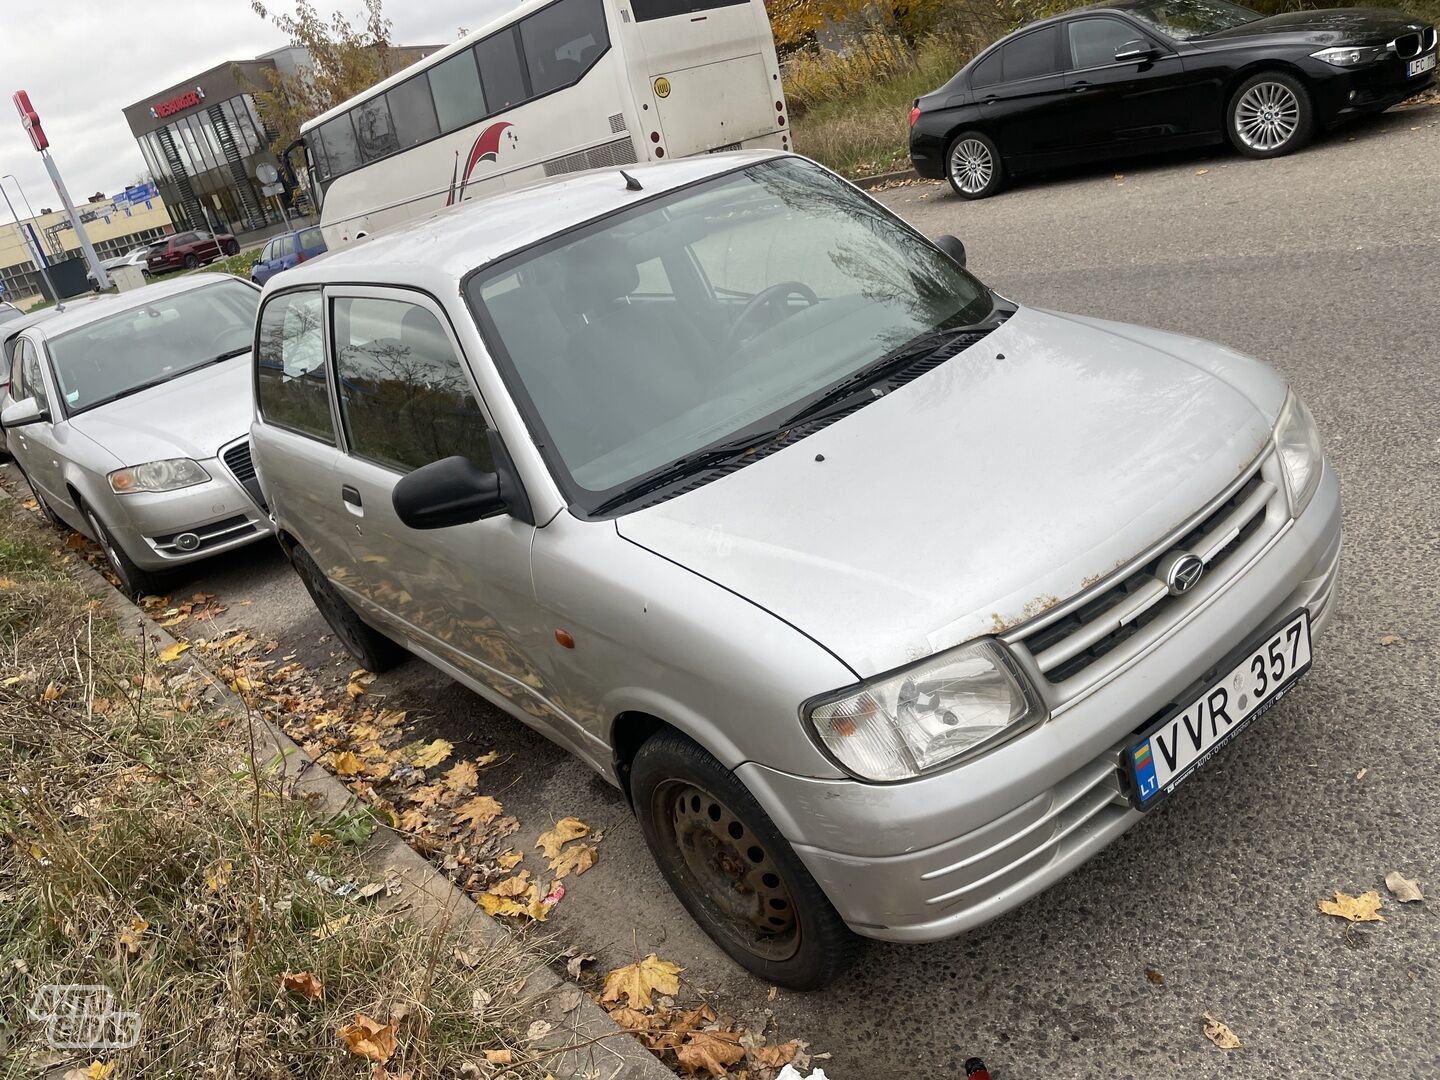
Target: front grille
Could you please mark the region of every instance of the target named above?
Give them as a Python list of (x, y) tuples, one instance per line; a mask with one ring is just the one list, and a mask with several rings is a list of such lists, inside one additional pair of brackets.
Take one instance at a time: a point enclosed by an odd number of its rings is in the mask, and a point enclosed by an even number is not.
[[(1060, 685), (1085, 671), (1123, 643), (1146, 632), (1157, 620), (1184, 612), (1237, 571), (1235, 556), (1252, 537), (1285, 516), (1284, 496), (1277, 478), (1269, 478), (1262, 464), (1257, 464), (1242, 482), (1176, 535), (1073, 602), (1019, 629), (1010, 640), (1026, 649), (1049, 682)], [(1205, 563), (1206, 571), (1195, 593), (1172, 596), (1162, 576), (1164, 565), (1176, 551), (1191, 552)]]
[(258, 479), (249, 443), (242, 441), (223, 450), (221, 456), (223, 462), (234, 478), (261, 509), (268, 509)]
[(1437, 44), (1437, 31), (1435, 26), (1429, 26), (1422, 33), (1423, 42), (1422, 47), (1422, 51), (1428, 51), (1435, 48)]
[(1397, 55), (1402, 59), (1409, 59), (1418, 55), (1421, 51), (1422, 37), (1419, 32), (1405, 34), (1396, 38), (1393, 45)]
[[(150, 541), (158, 553), (168, 556), (189, 556), (211, 549), (244, 536), (254, 534), (257, 530), (257, 524), (244, 515), (237, 515), (202, 526), (173, 533), (150, 537)], [(176, 537), (192, 532), (199, 540), (198, 546), (184, 551), (175, 544)]]
[(631, 139), (626, 137), (580, 152), (544, 162), (545, 175), (549, 177), (594, 169), (637, 163), (638, 159)]

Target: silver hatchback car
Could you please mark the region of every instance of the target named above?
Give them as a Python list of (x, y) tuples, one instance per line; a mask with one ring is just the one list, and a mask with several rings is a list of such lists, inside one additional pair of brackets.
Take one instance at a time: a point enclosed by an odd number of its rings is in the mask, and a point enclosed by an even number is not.
[(100, 545), (122, 587), (133, 595), (159, 590), (165, 571), (271, 536), (271, 527), (250, 462), (247, 427), (253, 416), (249, 354), (259, 290), (230, 276), (206, 274), (68, 305), (49, 318), (32, 320), (6, 348), (10, 358), (10, 384), (0, 399), (0, 416), (9, 449), (49, 518), (91, 537)]
[(577, 754), (627, 793), (663, 874), (705, 930), (742, 965), (777, 984), (818, 987), (842, 970), (856, 934), (903, 943), (931, 941), (971, 929), (1037, 894), (1129, 829), (1292, 687), (1311, 665), (1313, 641), (1333, 615), (1341, 540), (1338, 487), (1307, 409), (1272, 368), (1214, 344), (1148, 329), (1016, 306), (969, 274), (959, 240), (929, 241), (864, 194), (812, 162), (789, 155), (729, 154), (563, 179), (458, 207), (288, 272), (263, 298), (257, 331), (255, 457), (283, 544), (326, 618), (366, 666), (380, 669), (409, 649)]

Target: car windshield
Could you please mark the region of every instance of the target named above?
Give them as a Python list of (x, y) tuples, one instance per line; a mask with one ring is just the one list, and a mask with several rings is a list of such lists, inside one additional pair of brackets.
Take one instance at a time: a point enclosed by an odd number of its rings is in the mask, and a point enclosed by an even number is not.
[(920, 338), (983, 320), (994, 304), (986, 287), (882, 207), (815, 165), (789, 157), (757, 164), (646, 202), (518, 255), (468, 279), (466, 293), (509, 383), (572, 500), (588, 511), (607, 504), (686, 458), (738, 437), (772, 435), (805, 404)]
[(74, 414), (167, 381), (215, 361), (244, 353), (250, 347), (259, 293), (253, 287), (225, 277), (211, 285), (149, 301), (145, 305), (103, 318), (50, 339), (47, 344), (55, 377), (69, 413)]
[(20, 317), (24, 313), (11, 305), (4, 304), (0, 304), (0, 323), (4, 323)]
[(1172, 39), (1184, 41), (1206, 37), (1262, 18), (1260, 13), (1225, 0), (1149, 0), (1124, 8), (1127, 12), (1147, 22)]

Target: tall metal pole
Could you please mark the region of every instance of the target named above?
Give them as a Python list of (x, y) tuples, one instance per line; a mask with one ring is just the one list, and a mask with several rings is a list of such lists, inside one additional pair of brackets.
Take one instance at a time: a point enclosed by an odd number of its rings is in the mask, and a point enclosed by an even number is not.
[(85, 257), (98, 287), (102, 290), (107, 290), (111, 283), (108, 275), (91, 244), (83, 224), (59, 173), (48, 151), (41, 151), (41, 157), (56, 189), (68, 213)]
[[(38, 262), (36, 267), (49, 289), (51, 300), (58, 306), (62, 302), (57, 290), (43, 262)], [(4, 197), (6, 205), (15, 221), (17, 232), (20, 232), (20, 221), (3, 187), (3, 183), (0, 183), (0, 196)], [(21, 191), (23, 199), (23, 187)]]

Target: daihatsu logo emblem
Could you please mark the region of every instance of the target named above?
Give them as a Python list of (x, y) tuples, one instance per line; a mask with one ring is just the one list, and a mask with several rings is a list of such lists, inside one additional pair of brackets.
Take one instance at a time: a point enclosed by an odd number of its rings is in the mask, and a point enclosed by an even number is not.
[(1200, 582), (1205, 570), (1205, 564), (1199, 557), (1191, 553), (1183, 552), (1174, 556), (1165, 575), (1164, 581), (1171, 596), (1180, 596), (1190, 591)]

